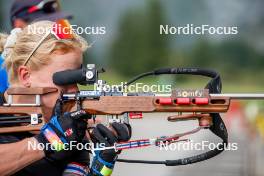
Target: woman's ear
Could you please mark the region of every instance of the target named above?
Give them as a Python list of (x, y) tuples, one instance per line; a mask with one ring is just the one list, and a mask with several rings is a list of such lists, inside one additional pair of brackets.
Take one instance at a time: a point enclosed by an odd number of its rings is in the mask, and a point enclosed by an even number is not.
[(17, 69), (18, 74), (18, 78), (21, 85), (23, 85), (23, 86), (28, 88), (31, 87), (31, 82), (30, 78), (31, 74), (29, 68), (25, 66), (19, 66), (18, 71)]

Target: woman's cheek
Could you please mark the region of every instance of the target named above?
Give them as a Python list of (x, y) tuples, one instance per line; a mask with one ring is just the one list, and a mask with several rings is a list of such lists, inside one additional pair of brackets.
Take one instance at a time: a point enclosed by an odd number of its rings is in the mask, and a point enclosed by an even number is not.
[(57, 93), (51, 93), (43, 95), (41, 101), (42, 99), (42, 105), (40, 105), (46, 108), (44, 108), (45, 110), (45, 119), (48, 120), (49, 120), (52, 115), (53, 110), (58, 98), (59, 98), (59, 92), (55, 92)]
[(45, 68), (45, 69), (34, 72), (32, 72), (30, 78), (31, 76), (31, 87), (55, 87), (54, 83), (53, 82), (52, 75), (53, 77), (53, 71), (52, 73), (49, 69)]

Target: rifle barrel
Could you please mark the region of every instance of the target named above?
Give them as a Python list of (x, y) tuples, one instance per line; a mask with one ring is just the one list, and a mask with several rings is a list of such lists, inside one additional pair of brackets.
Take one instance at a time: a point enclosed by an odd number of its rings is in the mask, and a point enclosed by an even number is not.
[(230, 97), (232, 99), (256, 99), (254, 100), (260, 99), (264, 99), (264, 93), (224, 93), (222, 94), (210, 94), (210, 96), (217, 97)]

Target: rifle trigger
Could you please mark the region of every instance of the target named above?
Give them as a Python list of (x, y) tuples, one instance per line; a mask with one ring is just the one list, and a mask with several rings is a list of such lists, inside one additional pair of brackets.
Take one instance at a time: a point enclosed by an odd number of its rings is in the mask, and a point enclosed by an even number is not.
[(193, 113), (195, 114), (182, 114), (170, 116), (166, 119), (171, 122), (182, 121), (193, 120), (197, 119), (199, 122), (199, 126), (205, 128), (210, 127), (212, 124), (212, 116), (211, 118), (210, 114), (203, 113), (199, 114)]

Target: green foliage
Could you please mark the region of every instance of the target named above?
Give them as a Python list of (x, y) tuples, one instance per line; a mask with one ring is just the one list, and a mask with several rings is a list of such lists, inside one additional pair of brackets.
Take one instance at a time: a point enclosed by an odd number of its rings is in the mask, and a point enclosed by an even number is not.
[[(250, 76), (255, 75), (252, 79), (257, 79), (261, 80), (262, 78), (261, 74), (257, 74), (263, 72), (264, 61), (264, 57), (263, 53), (258, 52), (254, 47), (243, 40), (225, 40), (221, 42), (217, 43), (210, 42), (210, 41), (205, 39), (199, 41), (190, 49), (188, 51), (184, 50), (171, 53), (171, 55), (175, 57), (179, 56), (184, 59), (180, 59), (181, 66), (190, 66), (208, 68), (214, 69), (219, 72), (227, 79), (232, 80), (246, 79)], [(176, 65), (177, 61), (173, 64)], [(250, 75), (246, 75), (250, 73)]]
[(127, 12), (122, 18), (120, 22), (119, 30), (119, 34), (113, 44), (110, 53), (110, 61), (112, 66), (118, 73), (129, 76), (137, 74), (146, 71), (152, 70), (155, 68), (163, 66), (168, 65), (168, 42), (167, 38), (159, 34), (159, 25), (165, 23), (161, 6), (159, 1), (154, 0), (150, 1), (146, 9), (139, 9)]
[(192, 52), (189, 53), (189, 57), (188, 60), (190, 63), (192, 65), (200, 67), (209, 67), (214, 61), (214, 57), (215, 55), (213, 46), (206, 40), (202, 40), (198, 42), (192, 51)]
[[(262, 83), (257, 81), (262, 79), (264, 62), (264, 54), (256, 51), (252, 44), (249, 43), (241, 38), (227, 39), (217, 42), (213, 42), (204, 36), (202, 40), (194, 40), (188, 49), (184, 48), (183, 49), (177, 48), (172, 50), (170, 40), (175, 36), (169, 35), (159, 35), (159, 26), (162, 24), (167, 24), (162, 7), (159, 1), (153, 0), (155, 1), (148, 1), (146, 8), (127, 11), (124, 16), (121, 17), (118, 35), (112, 45), (110, 52), (110, 67), (114, 69), (115, 75), (122, 75), (122, 77), (128, 77), (136, 75), (146, 71), (152, 70), (156, 68), (166, 67), (200, 67), (213, 69), (221, 73), (223, 80), (230, 82), (235, 80), (244, 85), (248, 84), (250, 82), (255, 84)], [(181, 77), (177, 76), (176, 83), (187, 83), (190, 81), (185, 77)]]
[[(3, 18), (4, 14), (3, 16), (3, 11), (1, 8), (0, 13), (0, 27), (2, 30), (3, 27), (4, 22), (3, 24)], [(0, 7), (3, 7), (3, 1), (0, 1)]]

